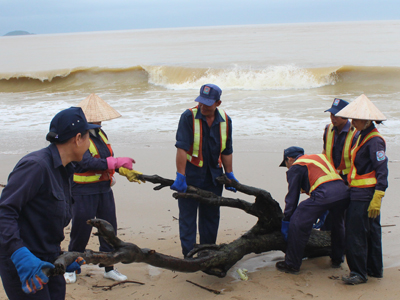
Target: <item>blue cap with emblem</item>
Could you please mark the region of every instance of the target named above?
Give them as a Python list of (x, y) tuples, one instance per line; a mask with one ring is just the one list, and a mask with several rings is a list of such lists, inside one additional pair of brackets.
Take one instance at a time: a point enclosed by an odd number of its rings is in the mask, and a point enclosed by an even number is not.
[(304, 149), (300, 147), (294, 146), (292, 146), (284, 150), (283, 159), (282, 163), (278, 166), (281, 167), (285, 167), (286, 165), (285, 161), (286, 161), (288, 157), (296, 158), (296, 157), (300, 155), (304, 155)]
[(200, 89), (200, 95), (194, 101), (199, 102), (208, 106), (212, 106), (215, 102), (220, 100), (220, 97), (222, 93), (222, 90), (217, 86), (213, 84), (205, 84), (207, 85), (203, 85)]
[(325, 110), (325, 112), (329, 112), (335, 115), (342, 109), (349, 104), (347, 101), (337, 98), (335, 98), (332, 105), (330, 109)]
[(84, 114), (81, 107), (71, 107), (61, 111), (54, 116), (50, 124), (49, 132), (47, 135), (46, 139), (51, 142), (57, 142), (61, 143), (75, 136), (79, 133), (83, 133), (90, 129), (100, 128), (100, 125), (90, 124), (88, 123)]

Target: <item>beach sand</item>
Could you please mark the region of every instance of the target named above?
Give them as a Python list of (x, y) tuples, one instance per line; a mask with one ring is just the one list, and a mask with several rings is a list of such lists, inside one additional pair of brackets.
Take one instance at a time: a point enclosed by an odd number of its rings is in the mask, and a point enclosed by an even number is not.
[[(282, 273), (276, 270), (274, 265), (276, 261), (283, 258), (284, 254), (279, 251), (260, 254), (249, 254), (233, 266), (225, 278), (218, 278), (201, 272), (191, 273), (179, 273), (150, 266), (143, 263), (131, 264), (117, 264), (116, 267), (131, 280), (143, 283), (143, 285), (132, 283), (118, 285), (107, 291), (93, 286), (107, 286), (115, 283), (103, 278), (103, 269), (90, 265), (84, 265), (76, 283), (67, 285), (67, 300), (76, 300), (96, 299), (100, 300), (115, 299), (265, 299), (400, 299), (400, 209), (396, 195), (400, 194), (400, 166), (397, 148), (388, 148), (389, 164), (389, 187), (383, 201), (382, 216), (383, 247), (385, 270), (383, 279), (370, 278), (367, 284), (349, 286), (342, 283), (341, 276), (348, 274), (348, 268), (345, 262), (340, 269), (331, 269), (329, 257), (304, 260), (300, 274), (296, 275)], [(117, 205), (118, 235), (124, 241), (133, 243), (142, 248), (149, 248), (168, 255), (182, 257), (178, 232), (178, 210), (176, 200), (171, 197), (172, 191), (167, 188), (155, 192), (153, 183), (138, 184), (129, 182), (123, 177), (117, 175), (117, 183), (113, 188)], [(239, 182), (268, 190), (283, 208), (287, 188), (285, 168), (277, 168), (281, 161), (283, 148), (292, 145), (290, 141), (281, 144), (273, 142), (241, 139), (234, 141), (234, 173)], [(148, 175), (156, 174), (169, 179), (175, 179), (175, 153), (174, 140), (149, 144), (143, 143), (130, 147), (113, 143), (115, 152), (119, 156), (132, 156), (136, 161), (134, 168)], [(217, 243), (227, 243), (239, 237), (256, 223), (256, 219), (240, 210), (231, 208), (221, 208), (221, 221)], [(1, 169), (0, 174), (0, 183), (5, 184), (9, 173), (22, 155), (4, 155), (0, 156)], [(238, 193), (234, 194), (225, 190), (223, 195), (253, 202), (253, 197)], [(239, 267), (248, 269), (249, 281), (241, 281), (236, 271)], [(87, 248), (98, 251), (97, 237), (92, 236)], [(187, 280), (212, 289), (220, 291), (218, 295), (187, 282)], [(307, 146), (306, 153), (320, 153), (320, 146)], [(65, 229), (66, 238), (61, 247), (66, 250), (68, 246), (70, 226)], [(0, 300), (7, 299), (2, 285), (0, 291)]]

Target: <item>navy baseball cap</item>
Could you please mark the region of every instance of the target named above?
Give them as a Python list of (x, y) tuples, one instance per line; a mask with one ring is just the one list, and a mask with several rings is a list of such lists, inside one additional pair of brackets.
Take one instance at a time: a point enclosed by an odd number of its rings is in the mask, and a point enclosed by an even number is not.
[(350, 103), (346, 101), (338, 98), (335, 98), (332, 105), (330, 109), (325, 110), (325, 112), (329, 112), (335, 115), (342, 109)]
[(299, 155), (304, 155), (304, 149), (300, 147), (294, 146), (293, 146), (284, 150), (283, 159), (282, 163), (278, 166), (281, 167), (286, 167), (285, 161), (288, 157), (292, 157), (294, 158), (298, 156)]
[(82, 133), (90, 129), (100, 128), (100, 125), (90, 124), (88, 123), (81, 107), (71, 107), (61, 111), (54, 116), (50, 124), (49, 132), (55, 133), (55, 140), (59, 142), (63, 142), (75, 136), (79, 133)]
[(213, 84), (205, 84), (207, 85), (203, 85), (200, 89), (200, 95), (194, 101), (199, 102), (208, 106), (212, 106), (215, 102), (220, 100), (220, 97), (222, 93), (222, 90), (217, 86)]

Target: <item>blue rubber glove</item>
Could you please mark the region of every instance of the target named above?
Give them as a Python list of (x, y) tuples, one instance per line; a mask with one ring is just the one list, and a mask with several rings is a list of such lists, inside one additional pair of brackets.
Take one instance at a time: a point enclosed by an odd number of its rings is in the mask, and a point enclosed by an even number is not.
[[(237, 181), (238, 182), (239, 182), (235, 177), (233, 172), (228, 172), (230, 173), (225, 173), (225, 174), (228, 178), (228, 179)], [(233, 187), (227, 187), (225, 184), (225, 189), (232, 191), (236, 193), (238, 191)]]
[(319, 229), (323, 226), (327, 216), (329, 214), (329, 210), (326, 211), (318, 218), (316, 223), (312, 225), (314, 229)]
[(27, 294), (33, 294), (42, 289), (44, 284), (48, 283), (48, 277), (42, 272), (42, 268), (48, 268), (52, 269), (55, 268), (53, 264), (41, 260), (31, 253), (26, 247), (22, 247), (14, 252), (11, 257), (11, 259), (14, 264), (16, 268), (22, 284), (22, 290)]
[(175, 174), (177, 174), (176, 178), (174, 182), (171, 186), (170, 188), (173, 190), (184, 193), (187, 189), (186, 177), (178, 172)]
[(67, 272), (75, 272), (76, 274), (80, 274), (81, 272), (81, 266), (85, 264), (86, 264), (86, 262), (82, 257), (78, 257), (74, 262), (67, 266), (66, 271)]
[(288, 234), (290, 222), (288, 221), (282, 221), (281, 230), (281, 232), (285, 240), (286, 242), (288, 238)]

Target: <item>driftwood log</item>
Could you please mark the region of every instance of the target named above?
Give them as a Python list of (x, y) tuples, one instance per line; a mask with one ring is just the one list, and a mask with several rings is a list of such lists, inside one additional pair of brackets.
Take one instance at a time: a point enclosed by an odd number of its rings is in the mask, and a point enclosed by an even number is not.
[[(222, 277), (226, 276), (228, 270), (245, 255), (252, 253), (259, 253), (277, 250), (286, 251), (286, 243), (283, 238), (280, 231), (283, 214), (279, 205), (267, 191), (230, 180), (224, 175), (216, 179), (222, 184), (236, 188), (240, 192), (255, 196), (255, 202), (251, 203), (240, 199), (221, 197), (209, 192), (188, 185), (187, 193), (173, 193), (173, 198), (193, 198), (203, 203), (213, 205), (237, 208), (258, 218), (257, 223), (245, 234), (228, 244), (212, 245), (196, 245), (186, 258), (178, 258), (159, 253), (154, 250), (139, 247), (132, 243), (125, 242), (115, 236), (113, 227), (106, 221), (99, 219), (88, 220), (88, 224), (98, 229), (97, 235), (101, 235), (115, 250), (109, 253), (87, 250), (83, 253), (73, 252), (66, 252), (55, 261), (56, 268), (50, 271), (52, 275), (63, 274), (67, 266), (80, 256), (84, 258), (87, 263), (94, 264), (113, 265), (119, 262), (126, 264), (143, 262), (158, 267), (181, 272), (191, 272), (202, 271), (207, 274)], [(304, 257), (313, 257), (330, 255), (331, 250), (330, 233), (313, 230), (304, 253)], [(158, 185), (153, 190), (158, 190), (172, 185), (174, 181), (156, 175), (150, 176), (141, 174), (139, 178)]]

